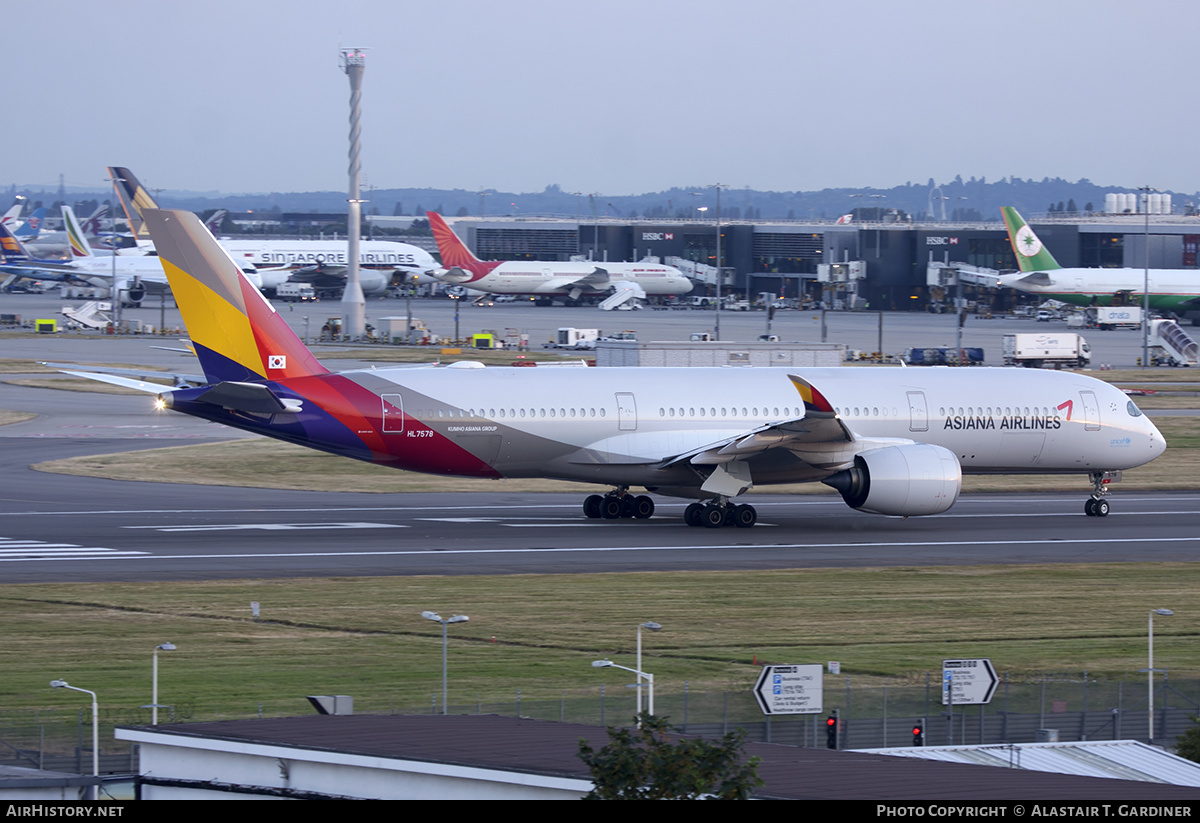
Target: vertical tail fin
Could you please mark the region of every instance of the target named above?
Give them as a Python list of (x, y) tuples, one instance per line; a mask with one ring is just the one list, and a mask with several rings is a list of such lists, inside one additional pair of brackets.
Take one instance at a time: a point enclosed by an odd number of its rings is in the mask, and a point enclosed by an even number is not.
[(94, 257), (92, 249), (71, 207), (63, 205), (62, 210), (64, 224), (72, 259), (81, 260)]
[(211, 382), (273, 380), (328, 373), (261, 294), (246, 278), (235, 262), (192, 213), (184, 211), (145, 209), (142, 213), (207, 379)]
[(18, 228), (12, 233), (23, 241), (31, 241), (36, 240), (40, 232), (41, 228), (46, 212), (45, 207), (40, 207), (32, 212), (29, 218)]
[(8, 226), (0, 223), (0, 262), (6, 265), (15, 266), (28, 266), (32, 261), (30, 256), (19, 240), (10, 230)]
[(479, 274), (481, 261), (466, 247), (444, 220), (441, 215), (435, 212), (427, 212), (427, 216), (441, 256), (443, 266), (448, 269), (453, 267), (457, 267), (475, 274)]
[(89, 234), (95, 236), (100, 234), (101, 228), (100, 224), (102, 219), (109, 211), (109, 206), (106, 204), (102, 204), (88, 217), (82, 221), (82, 229), (85, 235)]
[(115, 182), (118, 198), (125, 213), (132, 232), (137, 240), (149, 239), (149, 235), (144, 223), (143, 211), (147, 209), (158, 209), (155, 201), (130, 170), (124, 167), (106, 167), (110, 178)]
[(1040, 240), (1015, 209), (1011, 207), (1002, 207), (1002, 213), (1008, 232), (1009, 238), (1018, 262), (1021, 272), (1044, 271), (1062, 268), (1047, 249), (1046, 250)]
[(0, 220), (0, 224), (7, 226), (15, 225), (19, 220), (21, 212), (23, 208), (23, 204), (19, 202), (10, 207), (9, 209)]

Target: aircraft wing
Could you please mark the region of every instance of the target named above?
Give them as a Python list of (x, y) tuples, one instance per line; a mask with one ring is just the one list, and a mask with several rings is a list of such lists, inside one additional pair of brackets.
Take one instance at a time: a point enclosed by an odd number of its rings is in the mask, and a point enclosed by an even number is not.
[(1018, 283), (1027, 284), (1031, 286), (1050, 286), (1056, 282), (1047, 272), (1032, 272), (1014, 280), (1011, 282)]
[(613, 282), (608, 272), (602, 268), (596, 267), (592, 272), (582, 275), (567, 275), (556, 277), (540, 285), (538, 290), (545, 292), (576, 288), (604, 290), (610, 287)]
[[(814, 458), (807, 463), (828, 464), (832, 456), (835, 463), (845, 462), (837, 456), (859, 438), (845, 425), (825, 398), (803, 378), (793, 375), (788, 376), (804, 399), (805, 409), (804, 416), (761, 426), (751, 430), (692, 450), (665, 461), (664, 466), (686, 461), (694, 465), (719, 465), (747, 458), (772, 449), (785, 448), (794, 452), (807, 452)], [(851, 448), (851, 453), (859, 449)]]
[(339, 286), (344, 284), (348, 274), (348, 267), (340, 265), (322, 265), (320, 266), (310, 266), (294, 270), (289, 278), (291, 282), (316, 284), (325, 283), (331, 286)]

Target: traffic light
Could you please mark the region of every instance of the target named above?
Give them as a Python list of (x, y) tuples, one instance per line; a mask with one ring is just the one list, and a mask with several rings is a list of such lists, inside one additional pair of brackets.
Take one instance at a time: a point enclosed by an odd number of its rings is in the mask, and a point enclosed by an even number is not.
[(924, 747), (925, 743), (925, 736), (924, 732), (925, 718), (919, 718), (914, 724), (912, 728), (912, 745), (915, 747)]
[(827, 742), (827, 748), (835, 750), (838, 749), (839, 739), (839, 710), (834, 709), (826, 720)]

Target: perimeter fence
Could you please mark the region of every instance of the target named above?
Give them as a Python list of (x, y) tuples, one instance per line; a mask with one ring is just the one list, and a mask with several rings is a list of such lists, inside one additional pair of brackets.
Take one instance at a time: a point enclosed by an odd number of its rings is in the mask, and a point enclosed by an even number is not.
[[(655, 694), (655, 711), (681, 732), (717, 737), (741, 727), (748, 740), (806, 747), (827, 746), (825, 722), (835, 709), (840, 719), (839, 749), (911, 746), (913, 724), (922, 719), (926, 745), (985, 745), (1038, 742), (1052, 736), (1061, 742), (1149, 738), (1148, 687), (1145, 679), (1110, 680), (1068, 675), (1048, 675), (1035, 681), (1001, 682), (988, 705), (944, 707), (941, 703), (940, 676), (930, 675), (925, 684), (857, 685), (849, 678), (825, 677), (821, 714), (764, 717), (751, 690), (717, 692), (685, 690)], [(0, 711), (0, 764), (78, 773), (91, 772), (91, 715), (85, 710)], [(547, 698), (543, 689), (533, 698), (519, 688), (506, 698), (449, 704), (449, 714), (490, 714), (603, 726), (630, 726), (636, 711), (636, 690), (598, 687)], [(1200, 679), (1175, 680), (1162, 678), (1155, 680), (1154, 709), (1155, 743), (1170, 748), (1200, 712)], [(160, 710), (160, 725), (310, 714), (314, 710), (305, 698), (274, 699), (247, 706), (209, 707), (188, 704)], [(100, 713), (100, 770), (104, 774), (136, 772), (136, 753), (127, 742), (114, 740), (115, 726), (150, 725), (150, 710), (138, 707), (102, 709)], [(441, 712), (440, 691), (421, 705), (355, 695), (355, 714), (435, 714)]]

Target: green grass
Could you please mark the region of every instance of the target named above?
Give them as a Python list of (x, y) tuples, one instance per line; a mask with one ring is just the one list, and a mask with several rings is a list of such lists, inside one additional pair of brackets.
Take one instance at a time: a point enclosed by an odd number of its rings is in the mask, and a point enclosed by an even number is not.
[[(837, 661), (856, 684), (921, 682), (946, 657), (988, 657), (1017, 681), (1048, 671), (1087, 671), (1095, 676), (1130, 676), (1146, 663), (1146, 609), (1164, 603), (1178, 613), (1156, 623), (1156, 665), (1169, 669), (1173, 679), (1200, 676), (1200, 663), (1192, 651), (1200, 624), (1183, 608), (1200, 582), (1200, 565), (1135, 564), (461, 577), (409, 577), (86, 585), (82, 584), (13, 585), (0, 588), (7, 640), (1, 651), (0, 710), (75, 706), (71, 697), (46, 688), (53, 677), (100, 692), (106, 708), (132, 711), (148, 700), (150, 652), (168, 639), (179, 649), (159, 656), (162, 698), (197, 719), (225, 711), (251, 712), (260, 700), (274, 711), (307, 712), (301, 698), (308, 694), (352, 694), (365, 710), (420, 708), (440, 689), (441, 629), (418, 615), (424, 609), (470, 614), (471, 622), (450, 627), (454, 704), (511, 699), (518, 688), (527, 700), (596, 694), (601, 684), (617, 695), (628, 677), (618, 670), (592, 670), (590, 661), (606, 656), (630, 664), (636, 624), (654, 618), (666, 628), (645, 638), (646, 653), (660, 692), (739, 690), (750, 688), (761, 664)], [(262, 602), (262, 620), (251, 620), (250, 600)]]

